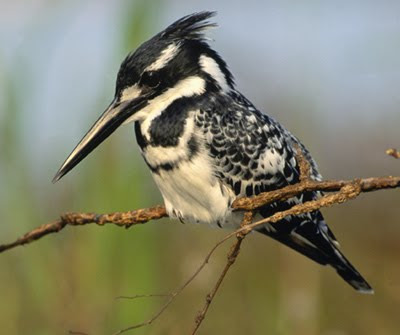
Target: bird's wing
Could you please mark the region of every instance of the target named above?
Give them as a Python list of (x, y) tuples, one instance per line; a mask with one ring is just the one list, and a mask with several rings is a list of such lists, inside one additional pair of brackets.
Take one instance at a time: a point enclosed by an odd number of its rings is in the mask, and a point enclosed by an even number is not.
[(196, 121), (203, 131), (207, 147), (215, 165), (215, 173), (228, 185), (232, 188), (237, 196), (251, 196), (267, 191), (274, 190), (299, 181), (299, 170), (296, 158), (296, 145), (303, 149), (305, 157), (309, 160), (311, 167), (311, 178), (320, 179), (315, 163), (307, 151), (298, 140), (273, 119), (260, 112), (247, 100), (242, 96), (238, 94), (233, 98), (216, 101), (213, 108), (200, 110), (196, 117)]
[[(321, 179), (315, 163), (309, 153), (301, 143), (275, 120), (260, 112), (243, 96), (234, 92), (231, 98), (219, 102), (216, 107), (200, 111), (197, 120), (198, 125), (202, 128), (209, 153), (215, 165), (215, 173), (223, 182), (235, 192), (236, 196), (252, 196), (264, 192), (278, 189), (298, 182), (300, 173), (296, 158), (296, 147), (300, 147), (310, 164), (310, 177), (316, 180)], [(338, 250), (338, 243), (335, 237), (325, 222), (319, 210), (297, 216), (289, 216), (278, 222), (261, 227), (258, 231), (269, 236), (321, 264), (331, 264), (342, 277), (354, 287), (361, 291), (369, 291), (370, 287), (355, 269)], [(265, 217), (290, 208), (294, 205), (315, 199), (320, 195), (316, 192), (308, 192), (287, 200), (270, 204), (260, 209), (260, 214)]]

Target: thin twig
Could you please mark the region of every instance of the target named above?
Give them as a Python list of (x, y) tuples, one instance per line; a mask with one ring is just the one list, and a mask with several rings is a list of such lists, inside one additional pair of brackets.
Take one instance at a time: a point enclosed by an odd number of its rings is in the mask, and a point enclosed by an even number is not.
[[(195, 320), (195, 325), (191, 335), (193, 335), (196, 333), (204, 319), (211, 304), (226, 275), (231, 266), (233, 265), (240, 251), (240, 247), (243, 240), (250, 230), (244, 230), (237, 234), (237, 238), (236, 242), (232, 245), (230, 250), (227, 256), (227, 262), (216, 283), (212, 290), (206, 297), (206, 301), (204, 306), (202, 310), (198, 314)], [(244, 216), (241, 225), (243, 229), (252, 222), (253, 217), (253, 213), (250, 211), (244, 213)]]
[(176, 292), (171, 293), (169, 298), (165, 304), (149, 319), (143, 322), (121, 329), (114, 333), (112, 334), (114, 335), (118, 335), (126, 332), (132, 330), (146, 326), (152, 324), (167, 308), (172, 302), (176, 296), (180, 293), (180, 291), (176, 291)]
[(171, 295), (171, 293), (167, 293), (169, 294), (145, 294), (130, 296), (118, 296), (114, 298), (117, 300), (134, 300), (142, 298), (157, 298), (170, 297)]
[(166, 302), (152, 317), (145, 321), (140, 323), (129, 326), (114, 333), (113, 335), (118, 335), (128, 331), (152, 324), (168, 307), (181, 292), (195, 279), (202, 270), (208, 263), (210, 259), (213, 254), (218, 248), (221, 245), (230, 238), (233, 236), (227, 235), (222, 239), (215, 245), (213, 247), (206, 256), (203, 261), (190, 277), (175, 291), (171, 293), (169, 298)]

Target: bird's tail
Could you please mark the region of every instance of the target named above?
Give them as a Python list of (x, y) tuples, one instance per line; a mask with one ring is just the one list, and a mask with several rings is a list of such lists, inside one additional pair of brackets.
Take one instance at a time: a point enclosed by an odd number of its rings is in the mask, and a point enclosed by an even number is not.
[(372, 288), (368, 283), (355, 268), (338, 249), (334, 244), (333, 247), (335, 256), (330, 257), (328, 264), (332, 266), (343, 279), (354, 288), (361, 293), (368, 294), (372, 294), (375, 292)]
[[(345, 281), (354, 288), (361, 293), (372, 294), (374, 293), (373, 289), (355, 268), (346, 258), (339, 249), (339, 245), (335, 237), (327, 225), (326, 225), (320, 212), (318, 211), (311, 213), (315, 218), (309, 221), (295, 216), (285, 222), (285, 219), (277, 223), (262, 227), (258, 231), (275, 239), (320, 264), (332, 266)], [(296, 222), (297, 220), (302, 222)]]

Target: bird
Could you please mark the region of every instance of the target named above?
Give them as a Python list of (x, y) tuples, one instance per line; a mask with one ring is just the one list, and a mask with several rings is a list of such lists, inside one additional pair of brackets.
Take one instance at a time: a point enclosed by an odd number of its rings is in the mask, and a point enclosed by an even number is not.
[[(231, 210), (234, 200), (241, 197), (250, 197), (300, 182), (300, 169), (296, 157), (296, 148), (300, 148), (302, 154), (309, 163), (311, 179), (318, 181), (322, 179), (316, 163), (304, 145), (282, 125), (272, 117), (260, 111), (238, 90), (232, 73), (223, 59), (211, 46), (207, 31), (217, 26), (211, 19), (217, 12), (203, 11), (187, 15), (179, 19), (129, 53), (122, 63), (118, 72), (114, 99), (69, 155), (54, 177), (53, 182), (57, 181), (72, 169), (117, 129), (122, 125), (133, 124), (136, 138), (141, 153), (161, 193), (168, 215), (184, 222), (204, 223), (223, 228), (239, 227), (243, 214)], [(287, 217), (275, 223), (269, 223), (256, 228), (257, 232), (268, 236), (322, 265), (329, 265), (352, 287), (362, 293), (374, 293), (372, 288), (339, 249), (339, 244), (319, 211)], [(307, 192), (287, 200), (266, 205), (259, 209), (256, 216), (266, 218), (278, 212), (321, 196), (320, 192)]]

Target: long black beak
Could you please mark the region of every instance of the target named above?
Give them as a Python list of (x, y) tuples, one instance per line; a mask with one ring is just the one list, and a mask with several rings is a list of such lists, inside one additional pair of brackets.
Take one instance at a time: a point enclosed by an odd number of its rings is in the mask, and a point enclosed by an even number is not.
[(54, 183), (60, 179), (72, 169), (108, 137), (123, 123), (136, 112), (145, 106), (147, 102), (147, 96), (143, 96), (132, 100), (120, 103), (115, 99), (90, 129), (67, 158), (57, 172), (52, 181)]

